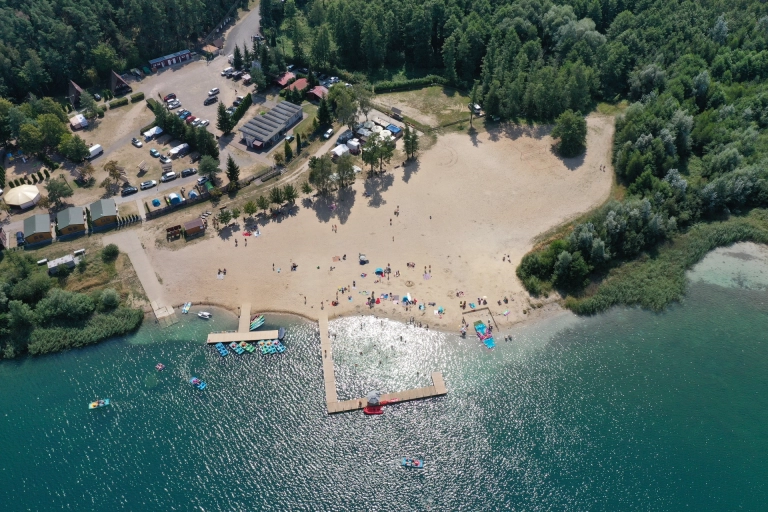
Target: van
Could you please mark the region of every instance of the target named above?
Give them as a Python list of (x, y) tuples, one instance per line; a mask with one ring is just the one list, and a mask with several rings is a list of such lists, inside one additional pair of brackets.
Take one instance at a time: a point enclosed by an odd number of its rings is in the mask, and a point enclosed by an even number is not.
[(101, 145), (97, 144), (95, 144), (89, 148), (89, 155), (88, 160), (92, 159), (102, 154), (103, 153), (103, 149)]
[(234, 68), (232, 67), (227, 67), (221, 72), (221, 76), (225, 76), (231, 74), (234, 70)]

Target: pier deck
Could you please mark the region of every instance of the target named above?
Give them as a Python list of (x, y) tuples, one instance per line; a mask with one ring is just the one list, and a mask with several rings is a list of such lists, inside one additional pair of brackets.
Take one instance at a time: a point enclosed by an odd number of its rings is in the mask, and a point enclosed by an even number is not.
[[(321, 356), (323, 363), (323, 375), (325, 390), (327, 410), (328, 414), (345, 412), (362, 409), (367, 406), (367, 398), (362, 398), (342, 401), (338, 400), (333, 362), (331, 342), (328, 332), (328, 317), (324, 313), (319, 320), (319, 324), (321, 343)], [(445, 395), (447, 392), (441, 372), (431, 373), (433, 385), (429, 386), (391, 393), (382, 394), (381, 400), (389, 400), (408, 401)]]
[(278, 339), (279, 334), (278, 330), (272, 330), (268, 331), (236, 332), (210, 333), (207, 338), (207, 344), (214, 344), (219, 342), (226, 343), (245, 341), (247, 342), (254, 341)]
[(251, 303), (244, 303), (241, 307), (241, 311), (240, 315), (239, 322), (238, 332), (249, 332), (250, 326)]

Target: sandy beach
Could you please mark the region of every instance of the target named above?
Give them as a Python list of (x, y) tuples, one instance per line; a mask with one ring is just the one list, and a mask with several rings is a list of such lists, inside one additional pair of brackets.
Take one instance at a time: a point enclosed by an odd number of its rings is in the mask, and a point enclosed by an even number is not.
[[(165, 301), (178, 305), (186, 301), (218, 304), (236, 310), (242, 302), (252, 302), (254, 311), (292, 312), (314, 319), (323, 308), (331, 317), (349, 314), (373, 314), (400, 320), (411, 319), (441, 330), (458, 331), (463, 315), (468, 322), (487, 318), (491, 312), (500, 329), (527, 318), (523, 311), (529, 308), (528, 296), (515, 276), (515, 268), (536, 236), (604, 202), (610, 193), (613, 173), (610, 164), (613, 118), (593, 115), (588, 118), (588, 152), (581, 157), (564, 161), (552, 153), (548, 128), (514, 128), (475, 134), (460, 132), (443, 135), (414, 162), (394, 168), (403, 161), (393, 162), (387, 175), (370, 180), (359, 177), (355, 185), (336, 199), (302, 197), (287, 217), (260, 223), (260, 236), (244, 237), (242, 226), (173, 251), (156, 246), (153, 231), (140, 234), (161, 284)], [(410, 295), (426, 308), (404, 307), (386, 299), (370, 310), (365, 304), (370, 294)], [(459, 309), (459, 300), (477, 303), (478, 297), (487, 297), (489, 310), (472, 311)], [(376, 268), (391, 266), (391, 274), (381, 280), (374, 273)], [(360, 265), (357, 254), (364, 253), (371, 263)], [(217, 277), (218, 268), (228, 271), (222, 280)], [(446, 309), (441, 317), (434, 313), (438, 306)], [(507, 296), (509, 303), (496, 303)]]

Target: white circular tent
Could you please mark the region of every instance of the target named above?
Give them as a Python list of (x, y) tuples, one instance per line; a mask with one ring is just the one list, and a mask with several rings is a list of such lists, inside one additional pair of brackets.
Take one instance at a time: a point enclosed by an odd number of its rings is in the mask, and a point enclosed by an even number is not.
[(23, 209), (29, 208), (35, 205), (40, 200), (41, 195), (36, 185), (22, 185), (15, 188), (8, 190), (5, 195), (5, 201), (9, 206), (16, 207)]

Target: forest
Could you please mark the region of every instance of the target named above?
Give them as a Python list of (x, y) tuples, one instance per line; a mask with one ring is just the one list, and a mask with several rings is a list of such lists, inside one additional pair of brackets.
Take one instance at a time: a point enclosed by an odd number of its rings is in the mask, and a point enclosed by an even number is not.
[(0, 97), (22, 100), (30, 92), (38, 96), (52, 95), (64, 92), (70, 78), (85, 87), (101, 83), (113, 69), (119, 72), (131, 67), (145, 65), (147, 60), (185, 49), (199, 38), (204, 37), (220, 22), (233, 4), (233, 0), (202, 0), (192, 1), (170, 0), (0, 0)]

